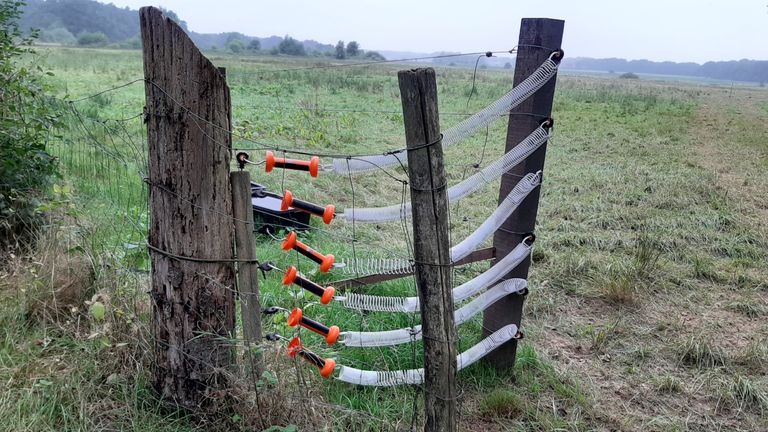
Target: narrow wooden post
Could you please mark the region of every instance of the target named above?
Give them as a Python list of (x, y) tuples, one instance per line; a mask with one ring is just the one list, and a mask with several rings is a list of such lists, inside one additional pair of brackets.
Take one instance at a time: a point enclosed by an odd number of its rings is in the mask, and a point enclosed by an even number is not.
[(456, 333), (454, 321), (449, 246), (448, 203), (438, 112), (437, 89), (434, 70), (430, 68), (399, 71), (398, 75), (405, 127), (413, 217), (414, 239), (415, 277), (419, 293), (425, 360), (425, 431), (453, 431), (457, 430), (456, 411)]
[(230, 173), (232, 189), (233, 212), (235, 220), (235, 240), (238, 263), (237, 282), (240, 299), (244, 336), (246, 347), (250, 351), (246, 354), (252, 359), (251, 366), (256, 377), (261, 376), (262, 366), (260, 353), (251, 351), (251, 344), (261, 345), (261, 322), (260, 318), (261, 310), (259, 295), (258, 272), (258, 266), (256, 262), (253, 213), (251, 201), (250, 182), (250, 174), (247, 170)]
[(231, 115), (229, 90), (221, 74), (199, 51), (181, 28), (156, 8), (144, 7), (139, 11), (144, 63), (149, 163), (150, 223), (148, 243), (152, 253), (151, 287), (155, 360), (153, 386), (164, 400), (186, 408), (197, 408), (211, 400), (212, 391), (228, 386), (228, 370), (233, 360), (232, 338), (235, 326), (233, 253), (234, 231), (229, 175)]
[[(521, 23), (515, 68), (514, 85), (518, 85), (542, 64), (550, 55), (552, 51), (560, 48), (563, 34), (564, 21), (544, 18), (524, 18)], [(537, 92), (514, 109), (509, 119), (505, 151), (508, 151), (539, 126), (540, 119), (551, 115), (556, 79), (556, 75)], [(525, 237), (525, 233), (533, 232), (539, 203), (540, 188), (536, 188), (523, 201), (517, 209), (494, 235), (493, 244), (496, 250), (496, 261), (502, 259)], [(506, 325), (513, 323), (520, 326), (524, 297), (519, 295), (510, 295), (494, 304), (485, 311), (483, 319), (483, 337)], [(543, 170), (546, 150), (546, 143), (521, 163), (502, 176), (499, 198), (501, 203), (524, 174)], [(498, 369), (504, 369), (514, 367), (517, 341), (512, 340), (486, 356), (486, 362)], [(530, 257), (510, 271), (504, 278), (527, 278), (530, 264)], [(515, 113), (531, 113), (536, 115), (515, 115)]]

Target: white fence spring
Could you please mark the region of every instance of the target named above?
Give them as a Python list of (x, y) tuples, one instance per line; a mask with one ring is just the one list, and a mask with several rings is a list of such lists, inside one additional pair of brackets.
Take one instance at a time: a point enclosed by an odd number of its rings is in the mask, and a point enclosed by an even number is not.
[(458, 244), (452, 247), (450, 251), (452, 261), (455, 262), (467, 256), (495, 232), (509, 217), (517, 208), (521, 201), (526, 198), (531, 191), (541, 183), (541, 172), (534, 173), (530, 173), (523, 177), (489, 217), (473, 232)]
[(344, 274), (360, 275), (383, 274), (393, 275), (408, 274), (412, 272), (412, 261), (402, 258), (382, 258), (370, 257), (368, 258), (361, 258), (346, 260), (341, 260), (341, 269)]
[[(447, 193), (449, 202), (454, 202), (478, 190), (501, 177), (506, 172), (523, 161), (550, 138), (549, 130), (542, 126), (536, 129), (512, 149), (501, 157), (473, 175), (457, 184), (448, 188)], [(401, 204), (382, 207), (362, 208), (347, 208), (338, 218), (350, 221), (373, 223), (398, 220), (411, 216), (411, 204), (406, 202)]]
[[(522, 200), (541, 182), (541, 172), (526, 174), (496, 209), (478, 228), (462, 241), (450, 249), (452, 263), (460, 260), (468, 255), (497, 230), (517, 207)], [(412, 261), (401, 258), (387, 258), (367, 257), (339, 261), (339, 267), (344, 274), (359, 275), (383, 274), (396, 275), (408, 274), (412, 272)]]
[[(369, 386), (391, 386), (405, 384), (423, 384), (424, 372), (423, 368), (393, 371), (376, 371), (364, 370), (340, 365), (338, 380), (353, 384)], [(518, 328), (512, 323), (499, 329), (483, 340), (457, 356), (457, 369), (460, 370), (469, 366), (503, 344), (517, 336)]]
[[(338, 297), (336, 300), (342, 302), (344, 306), (350, 309), (373, 311), (396, 312), (414, 312), (419, 310), (413, 306), (418, 306), (418, 299), (415, 297), (399, 297), (381, 296), (352, 293), (348, 293), (343, 296)], [(412, 299), (417, 299), (415, 305)]]
[[(471, 297), (500, 280), (503, 276), (522, 262), (530, 253), (532, 246), (524, 240), (489, 269), (463, 284), (452, 290), (454, 302), (459, 302)], [(335, 297), (336, 301), (345, 307), (358, 310), (414, 313), (420, 311), (420, 302), (418, 297), (402, 297), (380, 296), (352, 293), (346, 293)]]
[[(341, 343), (349, 347), (360, 347), (389, 346), (412, 342), (422, 339), (421, 324), (410, 328), (403, 328), (394, 330), (370, 332), (362, 332), (348, 331), (342, 333)], [(509, 279), (499, 283), (454, 312), (455, 325), (459, 326), (507, 295), (527, 289), (527, 282), (522, 279)]]
[[(554, 53), (547, 60), (528, 77), (510, 91), (478, 112), (443, 132), (442, 146), (447, 147), (457, 143), (473, 134), (490, 123), (495, 119), (508, 113), (546, 84), (558, 71), (558, 63), (553, 60)], [(407, 158), (404, 153), (400, 155), (373, 155), (348, 159), (344, 158), (333, 159), (333, 171), (340, 174), (345, 174), (351, 172), (361, 172), (402, 163), (407, 164)]]

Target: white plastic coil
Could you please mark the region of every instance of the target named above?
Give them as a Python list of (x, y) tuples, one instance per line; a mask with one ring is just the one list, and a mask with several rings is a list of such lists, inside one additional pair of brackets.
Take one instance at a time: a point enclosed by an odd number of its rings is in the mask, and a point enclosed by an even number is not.
[[(523, 161), (550, 138), (549, 128), (539, 127), (508, 152), (498, 159), (473, 175), (457, 184), (448, 188), (447, 193), (449, 202), (455, 202), (501, 177), (506, 172)], [(409, 202), (383, 207), (359, 208), (349, 208), (336, 217), (349, 221), (373, 223), (400, 220), (411, 216), (411, 204)]]
[[(424, 377), (424, 368), (394, 371), (376, 371), (364, 370), (340, 365), (338, 380), (358, 385), (371, 386), (391, 386), (405, 384), (417, 385), (423, 383)], [(506, 342), (516, 337), (519, 329), (513, 323), (501, 328), (464, 352), (457, 356), (457, 370), (466, 368)]]
[[(553, 60), (554, 53), (546, 60), (528, 77), (510, 91), (475, 114), (463, 120), (449, 129), (443, 131), (442, 146), (447, 147), (457, 143), (470, 136), (496, 119), (508, 113), (546, 84), (558, 71), (558, 63)], [(340, 158), (333, 159), (333, 171), (340, 174), (346, 174), (350, 172), (364, 172), (401, 163), (406, 164), (407, 158), (404, 152), (398, 155), (373, 155), (358, 157), (352, 159)]]

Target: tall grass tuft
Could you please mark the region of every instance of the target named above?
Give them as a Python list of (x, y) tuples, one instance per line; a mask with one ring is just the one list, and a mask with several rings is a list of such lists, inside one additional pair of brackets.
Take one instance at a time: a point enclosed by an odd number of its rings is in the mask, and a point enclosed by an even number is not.
[(496, 389), (484, 397), (480, 403), (480, 409), (481, 413), (487, 416), (507, 418), (519, 418), (525, 411), (525, 404), (521, 397), (511, 391), (504, 389)]
[(753, 410), (761, 413), (768, 408), (768, 396), (765, 391), (760, 388), (756, 383), (741, 375), (737, 375), (729, 385), (725, 393), (726, 398), (740, 410)]
[(702, 369), (720, 367), (724, 366), (726, 362), (725, 354), (717, 347), (711, 344), (710, 339), (701, 335), (689, 338), (680, 347), (679, 359), (682, 364)]

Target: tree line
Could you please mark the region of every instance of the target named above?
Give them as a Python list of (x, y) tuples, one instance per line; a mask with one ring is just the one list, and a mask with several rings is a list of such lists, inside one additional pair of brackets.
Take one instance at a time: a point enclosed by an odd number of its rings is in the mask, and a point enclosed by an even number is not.
[[(30, 34), (31, 29), (39, 29), (39, 42), (94, 47), (108, 46), (118, 48), (140, 48), (138, 11), (109, 4), (100, 3), (94, 0), (26, 0), (18, 25), (26, 34)], [(284, 37), (273, 36), (264, 38), (250, 36), (237, 32), (227, 32), (215, 34), (197, 33), (188, 29), (187, 24), (173, 10), (163, 9), (165, 15), (177, 22), (189, 35), (200, 49), (232, 52), (236, 54), (263, 53), (298, 56), (319, 55), (340, 58), (361, 57), (373, 60), (384, 59), (381, 55), (374, 51), (363, 51), (355, 40), (345, 45), (343, 41), (340, 55), (336, 46), (311, 40), (300, 41), (288, 35)]]
[(618, 58), (609, 58), (599, 59), (578, 57), (570, 59), (566, 57), (562, 64), (563, 69), (601, 71), (618, 73), (625, 72), (670, 75), (690, 76), (726, 80), (740, 81), (758, 83), (764, 85), (768, 80), (768, 61), (749, 60), (745, 59), (734, 61), (712, 61), (701, 64), (691, 62), (679, 63), (666, 61), (661, 63), (647, 60), (629, 60)]

